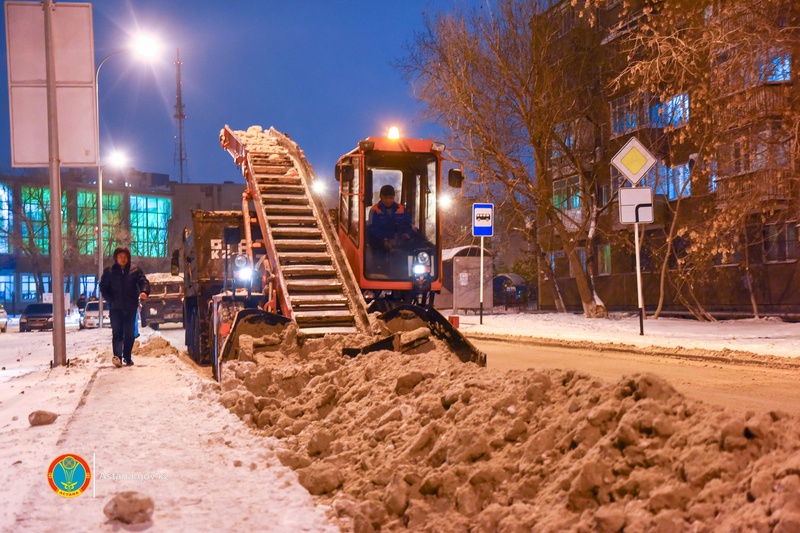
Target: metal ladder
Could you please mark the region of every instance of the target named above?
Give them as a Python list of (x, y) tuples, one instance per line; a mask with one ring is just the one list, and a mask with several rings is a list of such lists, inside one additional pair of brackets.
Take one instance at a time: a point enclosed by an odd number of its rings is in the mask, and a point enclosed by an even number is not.
[(310, 187), (314, 175), (302, 152), (293, 141), (273, 128), (267, 131), (252, 127), (247, 131), (233, 131), (227, 125), (221, 132), (221, 145), (231, 153), (246, 179), (271, 269), (276, 278), (277, 298), (283, 315), (295, 321), (300, 331), (306, 335), (317, 336), (333, 333), (367, 333), (370, 329), (364, 300), (341, 250), (337, 235), (325, 217), (324, 209), (318, 199), (312, 195)]

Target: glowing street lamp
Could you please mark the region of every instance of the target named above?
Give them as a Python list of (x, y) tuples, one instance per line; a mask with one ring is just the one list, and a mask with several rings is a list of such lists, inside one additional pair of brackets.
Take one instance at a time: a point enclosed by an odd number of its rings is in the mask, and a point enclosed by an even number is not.
[(326, 184), (320, 179), (318, 178), (313, 181), (312, 185), (312, 189), (317, 195), (321, 196), (325, 193), (326, 189)]

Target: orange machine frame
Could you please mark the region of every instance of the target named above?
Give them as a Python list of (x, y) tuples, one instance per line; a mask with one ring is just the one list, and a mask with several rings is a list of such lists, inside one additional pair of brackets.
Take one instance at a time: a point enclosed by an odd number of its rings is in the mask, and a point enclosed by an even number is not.
[[(364, 274), (365, 225), (365, 203), (364, 192), (365, 168), (365, 155), (372, 151), (430, 154), (435, 155), (437, 160), (436, 182), (437, 192), (441, 192), (442, 180), (442, 151), (444, 146), (431, 140), (421, 139), (391, 139), (383, 137), (369, 137), (359, 143), (357, 148), (340, 157), (337, 163), (337, 167), (341, 165), (344, 159), (359, 155), (359, 169), (358, 178), (359, 182), (358, 205), (360, 210), (358, 243), (355, 243), (337, 215), (337, 232), (346, 257), (358, 281), (359, 287), (363, 290), (385, 290), (412, 291), (414, 281), (388, 281), (367, 279)], [(436, 278), (432, 280), (431, 291), (437, 292), (442, 290), (442, 253), (441, 246), (442, 238), (441, 209), (437, 201), (436, 211), (437, 215), (437, 233)], [(341, 212), (341, 203), (343, 183), (339, 182), (339, 203), (337, 207), (337, 214)], [(441, 146), (442, 150), (433, 149)]]

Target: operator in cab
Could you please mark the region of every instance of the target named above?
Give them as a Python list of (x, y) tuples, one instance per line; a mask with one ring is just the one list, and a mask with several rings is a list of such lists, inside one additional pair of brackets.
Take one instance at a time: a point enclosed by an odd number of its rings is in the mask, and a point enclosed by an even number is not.
[(395, 202), (395, 191), (392, 185), (387, 184), (381, 187), (379, 195), (379, 201), (370, 209), (368, 221), (368, 230), (369, 244), (373, 250), (387, 253), (397, 247), (398, 243), (402, 244), (411, 240), (413, 234), (410, 219), (405, 211), (404, 206)]

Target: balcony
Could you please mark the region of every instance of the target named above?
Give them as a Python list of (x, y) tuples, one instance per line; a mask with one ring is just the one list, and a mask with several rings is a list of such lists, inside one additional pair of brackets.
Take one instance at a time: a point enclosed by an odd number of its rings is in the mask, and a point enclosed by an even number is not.
[(792, 183), (797, 177), (791, 172), (786, 170), (764, 169), (733, 176), (717, 178), (717, 192), (721, 206), (741, 202), (746, 202), (754, 207), (757, 203), (772, 202), (785, 202), (791, 199), (792, 193)]
[(757, 86), (721, 99), (718, 104), (719, 108), (715, 111), (714, 116), (715, 123), (723, 130), (729, 130), (767, 118), (782, 116), (790, 106), (789, 92), (791, 87), (783, 83), (776, 83)]

